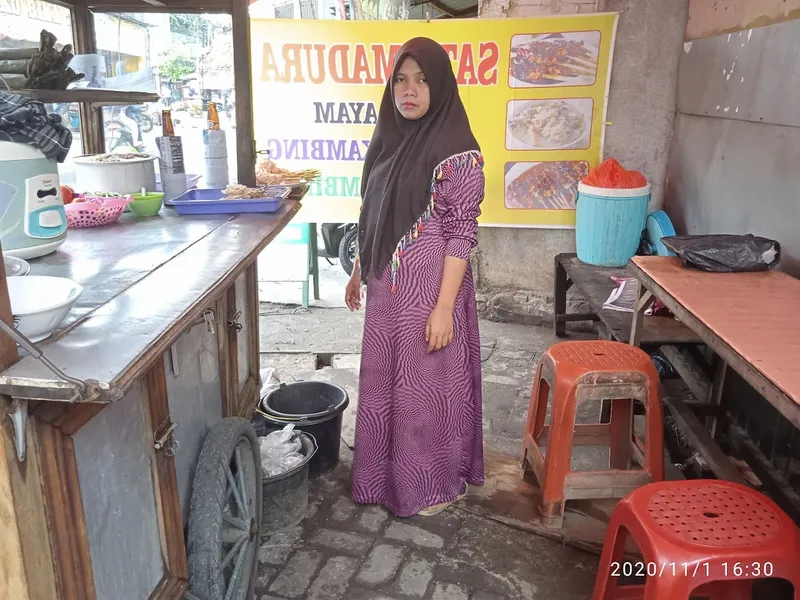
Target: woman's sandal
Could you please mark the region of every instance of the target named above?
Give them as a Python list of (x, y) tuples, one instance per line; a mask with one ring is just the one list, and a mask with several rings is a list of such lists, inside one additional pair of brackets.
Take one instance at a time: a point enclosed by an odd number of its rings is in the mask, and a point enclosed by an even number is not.
[(463, 485), (463, 491), (456, 499), (451, 502), (440, 503), (424, 509), (420, 510), (417, 514), (424, 517), (434, 516), (441, 513), (455, 503), (461, 501), (467, 496), (468, 490), (468, 486), (466, 482)]

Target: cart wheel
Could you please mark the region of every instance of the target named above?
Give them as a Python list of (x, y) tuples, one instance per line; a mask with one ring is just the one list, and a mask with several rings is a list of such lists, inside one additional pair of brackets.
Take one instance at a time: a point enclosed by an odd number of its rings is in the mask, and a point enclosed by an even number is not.
[(225, 418), (210, 431), (203, 444), (194, 478), (188, 532), (189, 590), (204, 600), (249, 600), (253, 596), (258, 553), (262, 500), (262, 475), (259, 446), (255, 431), (247, 420), (239, 418)]

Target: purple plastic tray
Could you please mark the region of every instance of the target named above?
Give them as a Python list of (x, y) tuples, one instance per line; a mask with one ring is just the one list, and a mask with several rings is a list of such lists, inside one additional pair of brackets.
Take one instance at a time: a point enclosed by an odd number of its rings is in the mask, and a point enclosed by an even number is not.
[(171, 203), (177, 213), (183, 215), (216, 214), (263, 213), (273, 213), (279, 210), (284, 200), (291, 192), (290, 188), (283, 186), (271, 186), (265, 190), (266, 197), (262, 198), (235, 200), (226, 200), (223, 189), (196, 189), (190, 190), (173, 199)]

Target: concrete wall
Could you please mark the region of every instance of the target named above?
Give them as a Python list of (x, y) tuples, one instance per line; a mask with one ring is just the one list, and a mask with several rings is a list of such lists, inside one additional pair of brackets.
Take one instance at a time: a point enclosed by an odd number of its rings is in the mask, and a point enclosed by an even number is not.
[[(798, 0), (790, 2), (728, 0), (717, 3), (717, 12), (708, 10), (707, 3), (693, 1), (688, 34), (695, 36), (721, 30), (728, 33), (694, 40), (685, 45), (680, 68), (678, 115), (669, 166), (666, 208), (680, 233), (753, 233), (778, 240), (782, 245), (782, 269), (800, 278), (800, 238), (797, 234), (797, 225), (800, 221), (800, 202), (797, 198), (800, 185), (800, 86), (800, 20), (786, 20), (786, 15), (797, 14)], [(749, 23), (753, 20), (779, 23), (758, 28), (729, 32), (732, 23)]]
[[(687, 20), (688, 0), (482, 0), (479, 11), (481, 18), (520, 18), (559, 14), (616, 11), (620, 13), (612, 70), (608, 116), (611, 125), (606, 130), (605, 155), (617, 158), (628, 168), (641, 170), (652, 184), (654, 206), (661, 206), (676, 105), (677, 70)], [(501, 319), (537, 323), (550, 319), (554, 255), (574, 251), (574, 230), (481, 228), (476, 263), (480, 290), (487, 316)]]

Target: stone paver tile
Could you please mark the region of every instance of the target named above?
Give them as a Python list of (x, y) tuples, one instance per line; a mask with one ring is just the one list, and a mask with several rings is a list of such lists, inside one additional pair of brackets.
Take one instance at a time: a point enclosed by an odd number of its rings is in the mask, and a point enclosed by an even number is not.
[(432, 596), (432, 600), (469, 600), (469, 594), (467, 590), (455, 584), (447, 583), (437, 583)]
[(356, 511), (357, 507), (350, 497), (346, 495), (339, 497), (331, 509), (331, 517), (336, 521), (346, 521), (350, 519)]
[(512, 592), (509, 585), (496, 575), (477, 565), (445, 558), (440, 563), (436, 570), (436, 581), (455, 583), (471, 589), (482, 590), (497, 594), (508, 595)]
[(403, 567), (398, 577), (395, 588), (401, 595), (418, 598), (424, 597), (432, 580), (435, 563), (428, 559), (415, 554)]
[(313, 500), (309, 499), (306, 512), (306, 519), (309, 520), (313, 519), (317, 514), (321, 505), (321, 500), (317, 499)]
[(259, 597), (259, 600), (283, 600), (276, 597), (277, 596), (272, 596), (272, 595), (267, 594)]
[(357, 587), (352, 587), (347, 591), (346, 600), (397, 600), (393, 597), (376, 591), (362, 589)]
[(374, 547), (367, 558), (357, 576), (356, 580), (360, 583), (367, 586), (379, 586), (389, 583), (395, 576), (404, 559), (405, 551), (401, 548), (384, 544), (381, 544)]
[(370, 506), (364, 509), (357, 522), (358, 527), (372, 533), (378, 533), (382, 528), (389, 517), (389, 513), (384, 508), (377, 506)]
[(506, 596), (501, 595), (487, 592), (483, 591), (477, 591), (471, 596), (470, 600), (507, 600)]
[(331, 529), (318, 529), (311, 539), (310, 544), (331, 549), (343, 554), (354, 556), (365, 556), (373, 544), (373, 539), (365, 535), (357, 533), (333, 530)]
[(269, 592), (292, 599), (304, 596), (322, 559), (322, 555), (318, 552), (313, 550), (302, 550), (296, 552), (269, 588)]
[(329, 559), (323, 567), (309, 589), (306, 599), (311, 600), (337, 600), (343, 598), (351, 578), (358, 568), (360, 560), (354, 558), (341, 556)]
[(256, 582), (256, 590), (260, 590), (266, 588), (274, 576), (277, 574), (278, 570), (277, 568), (269, 567), (263, 567), (258, 570)]
[(420, 527), (398, 522), (391, 524), (384, 534), (386, 538), (405, 543), (410, 543), (423, 548), (434, 549), (441, 549), (444, 545), (444, 540), (441, 536), (430, 532)]
[(442, 537), (447, 541), (458, 532), (464, 520), (460, 512), (453, 508), (449, 508), (443, 512), (433, 517), (424, 517), (417, 515), (402, 520), (403, 523), (419, 527)]
[(259, 552), (259, 562), (271, 565), (283, 565), (294, 550), (302, 537), (303, 531), (302, 527), (295, 527), (293, 529), (275, 534), (262, 540)]
[[(475, 590), (481, 590), (523, 600), (556, 597), (560, 600), (576, 600), (590, 597), (594, 581), (596, 558), (565, 546), (519, 530), (507, 527), (495, 521), (477, 518), (465, 519), (457, 535), (439, 557), (441, 568), (437, 570), (436, 580), (454, 583)], [(449, 567), (456, 571), (457, 579), (439, 572)]]

